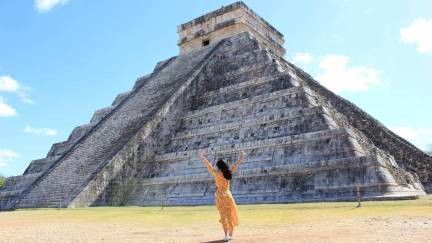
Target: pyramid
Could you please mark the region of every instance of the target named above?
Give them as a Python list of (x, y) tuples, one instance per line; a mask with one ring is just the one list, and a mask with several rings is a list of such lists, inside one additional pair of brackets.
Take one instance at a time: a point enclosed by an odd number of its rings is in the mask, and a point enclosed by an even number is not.
[(328, 90), (306, 73), (284, 59), (283, 35), (242, 2), (236, 2), (178, 26), (180, 54), (158, 63), (152, 73), (138, 79), (131, 91), (117, 95), (111, 106), (95, 112), (89, 123), (75, 128), (66, 141), (54, 144), (45, 158), (32, 161), (23, 175), (8, 178), (4, 187), (0, 189), (0, 209), (51, 207), (79, 207), (109, 205), (201, 205), (214, 203), (215, 183), (198, 157), (198, 149), (205, 149), (210, 161), (225, 160), (231, 164), (237, 159), (239, 152), (243, 150), (248, 154), (231, 183), (232, 192), (238, 204), (356, 200), (358, 192), (364, 200), (397, 199), (410, 199), (432, 192), (432, 158), (385, 127), (381, 123), (353, 104)]

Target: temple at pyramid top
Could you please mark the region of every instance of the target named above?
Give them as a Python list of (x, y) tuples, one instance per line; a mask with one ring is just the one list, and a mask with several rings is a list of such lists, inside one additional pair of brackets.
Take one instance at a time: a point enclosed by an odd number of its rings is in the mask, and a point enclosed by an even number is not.
[(248, 32), (253, 36), (268, 50), (279, 57), (283, 57), (285, 53), (285, 49), (283, 48), (284, 40), (283, 34), (277, 30), (242, 2), (240, 1), (221, 8), (199, 17), (193, 20), (178, 26), (179, 40), (178, 44), (180, 49), (180, 53), (182, 54), (220, 40), (237, 34), (243, 32)]

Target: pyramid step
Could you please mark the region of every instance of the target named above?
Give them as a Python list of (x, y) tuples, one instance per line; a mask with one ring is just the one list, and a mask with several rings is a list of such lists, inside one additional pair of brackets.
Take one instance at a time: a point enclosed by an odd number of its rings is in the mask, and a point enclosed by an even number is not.
[[(375, 156), (360, 156), (358, 157), (353, 157), (341, 158), (326, 160), (312, 160), (301, 163), (281, 165), (271, 166), (254, 166), (253, 162), (247, 160), (242, 163), (235, 175), (235, 179), (254, 177), (258, 177), (274, 175), (284, 175), (310, 173), (320, 171), (348, 168), (354, 168), (372, 166), (383, 166)], [(214, 179), (209, 174), (205, 166), (201, 164), (201, 170), (197, 172), (192, 172), (189, 174), (177, 176), (167, 176), (144, 179), (139, 184), (143, 186), (178, 183), (187, 183), (207, 181), (213, 181)], [(247, 164), (251, 164), (248, 169)]]
[(144, 76), (143, 76), (137, 79), (134, 84), (133, 89), (134, 90), (135, 90), (143, 85), (148, 82), (152, 75), (153, 74), (149, 74)]
[(69, 144), (68, 141), (64, 141), (62, 142), (54, 143), (51, 147), (48, 153), (47, 152), (47, 157), (51, 157), (60, 156), (64, 154), (68, 149), (69, 148)]
[[(278, 65), (270, 60), (256, 60), (252, 62), (244, 65), (237, 66), (233, 66), (230, 62), (230, 64), (222, 65), (213, 68), (221, 69), (211, 77), (211, 80), (208, 80), (205, 84), (206, 92), (215, 91), (226, 86), (232, 85), (250, 80), (256, 78), (274, 75), (279, 72)], [(223, 66), (230, 66), (230, 69), (227, 69)]]
[(236, 84), (224, 87), (216, 91), (211, 91), (193, 98), (193, 106), (190, 110), (196, 110), (225, 103), (256, 96), (281, 90), (287, 89), (293, 87), (296, 82), (292, 80), (290, 76), (286, 75), (274, 75), (270, 77), (257, 78)]
[[(242, 166), (244, 168), (251, 167), (273, 166), (287, 164), (303, 164), (309, 161), (320, 160), (327, 160), (367, 155), (358, 151), (350, 145), (346, 138), (331, 138), (331, 143), (337, 144), (335, 145), (325, 145), (327, 139), (318, 139), (314, 141), (305, 142), (304, 144), (291, 144), (280, 147), (256, 148), (248, 150), (244, 150), (248, 153), (256, 152), (263, 155), (257, 157), (251, 155)], [(204, 168), (201, 160), (196, 156), (188, 158), (180, 158), (175, 161), (169, 161), (169, 164), (165, 161), (150, 163), (145, 165), (145, 171), (148, 171), (146, 178), (150, 178), (162, 176), (170, 176), (187, 175), (206, 172), (206, 168)], [(216, 161), (219, 159), (223, 159), (231, 164), (238, 159), (238, 154), (221, 153), (216, 155), (209, 155), (210, 161)], [(305, 151), (321, 145), (323, 147), (322, 151)], [(304, 146), (304, 148), (299, 148), (299, 146)], [(344, 145), (336, 146), (340, 144)]]
[(40, 173), (29, 173), (31, 174), (26, 174), (24, 175), (7, 177), (3, 186), (0, 191), (0, 196), (2, 194), (1, 193), (5, 193), (13, 191), (21, 191), (26, 188), (26, 186), (30, 184), (37, 178), (42, 174)]
[[(269, 120), (274, 119), (277, 117), (295, 117), (299, 114), (303, 112), (309, 114), (308, 109), (323, 109), (322, 107), (314, 106), (304, 108), (302, 107), (274, 108), (276, 109), (257, 110), (257, 112), (249, 113), (245, 112), (240, 114), (233, 112), (228, 114), (231, 114), (223, 117), (219, 117), (222, 120), (215, 120), (217, 117), (206, 119), (199, 117), (195, 119), (191, 119), (181, 122), (181, 126), (176, 130), (177, 134), (188, 134), (193, 130), (200, 129), (204, 129), (217, 126), (223, 126), (229, 123), (236, 123), (251, 119), (255, 119), (258, 120), (265, 117), (269, 119)], [(326, 115), (329, 112), (325, 112)]]
[(126, 99), (129, 94), (131, 94), (132, 91), (129, 91), (125, 92), (118, 94), (112, 104), (112, 106), (116, 106), (122, 102), (122, 101)]
[(276, 75), (274, 74), (270, 76), (256, 77), (254, 77), (246, 81), (227, 86), (223, 87), (222, 87), (217, 90), (208, 91), (204, 93), (199, 95), (200, 98), (204, 98), (209, 97), (216, 96), (224, 94), (231, 92), (237, 92), (242, 89), (247, 88), (252, 88), (256, 86), (268, 83), (272, 81), (280, 79), (281, 77), (285, 77), (289, 78), (290, 77), (285, 74), (287, 73), (277, 73)]
[(60, 156), (64, 154), (71, 149), (71, 148), (77, 141), (83, 137), (93, 128), (95, 124), (87, 124), (79, 126), (73, 129), (67, 140), (62, 142), (54, 143), (51, 148), (47, 155), (47, 158), (53, 157)]
[(95, 111), (93, 116), (90, 121), (90, 124), (94, 124), (93, 125), (98, 123), (113, 110), (115, 106), (111, 106), (109, 107), (103, 108), (96, 111)]
[(211, 146), (219, 146), (229, 144), (241, 143), (278, 137), (295, 135), (334, 128), (320, 107), (315, 107), (308, 110), (300, 110), (305, 112), (304, 114), (300, 112), (294, 113), (274, 113), (269, 116), (265, 116), (228, 123), (200, 129), (191, 130), (177, 134), (166, 144), (165, 152), (182, 151), (203, 148)]
[(294, 87), (292, 88), (286, 89), (256, 96), (209, 107), (199, 110), (187, 112), (183, 117), (181, 126), (179, 127), (179, 131), (195, 128), (205, 127), (207, 123), (221, 122), (228, 121), (233, 121), (249, 115), (261, 113), (265, 112), (269, 112), (274, 109), (289, 108), (307, 108), (315, 105), (310, 101), (309, 96), (301, 87)]
[(30, 174), (37, 173), (45, 171), (48, 167), (60, 158), (60, 156), (52, 156), (54, 157), (49, 157), (32, 161), (25, 171), (24, 174)]
[(73, 130), (69, 136), (68, 141), (70, 143), (74, 143), (87, 134), (91, 129), (94, 125), (95, 124), (86, 124), (79, 126), (73, 129)]
[(251, 49), (247, 51), (239, 52), (228, 52), (224, 53), (224, 57), (227, 58), (237, 57), (238, 58), (243, 59), (243, 58), (251, 56), (251, 54), (254, 54), (255, 56), (260, 55), (262, 59), (270, 60), (272, 59), (271, 55), (270, 55), (264, 50), (257, 47), (254, 47), (254, 49)]
[(325, 115), (323, 108), (318, 106), (307, 108), (286, 108), (276, 109), (260, 113), (254, 113), (241, 117), (235, 117), (238, 119), (226, 120), (225, 123), (221, 122), (217, 122), (203, 123), (205, 126), (194, 128), (189, 127), (183, 131), (177, 133), (172, 136), (172, 139), (178, 139), (212, 133), (215, 133), (230, 130), (234, 130), (242, 128), (250, 127), (286, 120), (320, 114)]
[[(242, 53), (226, 52), (221, 55), (219, 60), (223, 65), (224, 63), (222, 62), (229, 62), (231, 67), (232, 68), (236, 69), (239, 67), (245, 67), (258, 62), (256, 61), (265, 62), (272, 62), (272, 57), (270, 56), (266, 50), (261, 49), (257, 47), (258, 48)], [(224, 67), (227, 68), (231, 68), (229, 67)]]
[[(327, 139), (336, 138), (353, 138), (352, 132), (350, 130), (343, 128), (339, 128), (335, 129), (331, 129), (307, 133), (296, 135), (286, 136), (262, 140), (259, 140), (248, 142), (205, 148), (206, 153), (218, 156), (219, 155), (236, 154), (243, 150), (261, 149), (273, 147), (279, 147), (294, 146), (298, 144), (303, 144), (307, 142), (326, 140), (327, 143), (331, 141)], [(164, 154), (156, 155), (153, 160), (154, 162), (171, 161), (186, 160), (192, 158), (198, 158), (199, 149), (185, 151), (168, 153)], [(355, 153), (360, 155), (365, 153), (353, 147)], [(347, 145), (351, 147), (351, 144)]]
[(157, 63), (153, 70), (153, 73), (157, 72), (163, 69), (164, 65), (165, 66), (176, 58), (177, 57), (172, 57), (167, 59), (166, 59)]
[(41, 173), (31, 173), (19, 176), (14, 176), (6, 178), (5, 183), (0, 189), (0, 210), (4, 209), (8, 209), (12, 207), (21, 194), (36, 180), (43, 174)]
[(290, 88), (256, 96), (235, 101), (209, 107), (204, 108), (199, 110), (189, 111), (185, 114), (184, 119), (191, 119), (205, 115), (209, 113), (214, 113), (219, 112), (223, 110), (229, 110), (238, 108), (245, 105), (251, 104), (255, 105), (261, 103), (276, 100), (282, 97), (288, 96), (295, 97), (294, 95), (298, 94), (307, 93), (304, 89), (300, 87), (294, 87)]

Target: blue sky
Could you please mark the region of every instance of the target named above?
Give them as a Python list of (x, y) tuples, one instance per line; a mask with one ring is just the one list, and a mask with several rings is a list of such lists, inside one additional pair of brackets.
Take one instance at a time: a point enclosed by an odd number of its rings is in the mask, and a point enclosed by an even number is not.
[[(73, 128), (89, 122), (95, 110), (109, 106), (117, 94), (131, 89), (136, 78), (151, 72), (157, 62), (178, 54), (176, 26), (233, 1), (151, 1), (131, 0), (127, 1), (47, 0), (0, 0), (0, 174), (8, 176), (22, 174), (32, 159), (44, 158), (53, 143), (66, 140)], [(390, 128), (422, 149), (426, 149), (432, 142), (432, 0), (419, 1), (314, 1), (247, 1), (243, 1), (285, 35), (286, 59), (296, 64), (315, 77), (323, 84), (356, 104)]]

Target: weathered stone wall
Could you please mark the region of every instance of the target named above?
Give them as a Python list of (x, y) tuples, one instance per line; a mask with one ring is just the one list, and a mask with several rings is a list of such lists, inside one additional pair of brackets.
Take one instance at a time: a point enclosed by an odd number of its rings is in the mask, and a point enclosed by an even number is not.
[(305, 72), (291, 64), (285, 61), (281, 60), (301, 79), (303, 83), (322, 97), (323, 101), (335, 109), (341, 117), (339, 120), (346, 120), (346, 123), (363, 133), (373, 146), (393, 156), (399, 166), (408, 171), (414, 173), (414, 176), (418, 176), (423, 185), (427, 193), (432, 193), (432, 157), (428, 155), (404, 139), (394, 133), (368, 114), (350, 102), (336, 95), (321, 85)]
[(248, 32), (252, 35), (264, 46), (271, 52), (279, 56), (283, 56), (285, 52), (283, 46), (284, 42), (282, 34), (255, 13), (242, 2), (236, 2), (191, 21), (187, 23), (183, 24), (178, 27), (180, 53), (184, 53), (197, 48), (201, 48), (203, 39), (212, 42), (217, 42), (223, 39), (237, 34), (243, 32)]

